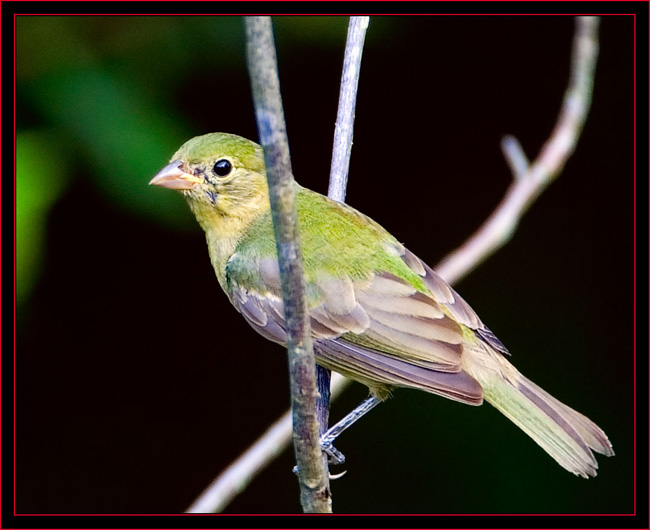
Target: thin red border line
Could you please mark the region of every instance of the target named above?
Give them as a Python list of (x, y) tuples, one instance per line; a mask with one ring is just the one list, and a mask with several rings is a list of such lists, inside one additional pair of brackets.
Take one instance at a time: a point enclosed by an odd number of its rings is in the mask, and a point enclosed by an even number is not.
[[(634, 457), (634, 513), (630, 514), (428, 514), (432, 516), (556, 516), (560, 515), (577, 516), (625, 516), (636, 515), (636, 376), (634, 383)], [(131, 515), (140, 516), (149, 516), (158, 515), (162, 516), (177, 515), (225, 515), (223, 514), (17, 514), (15, 506), (16, 499), (14, 495), (14, 516), (127, 516)], [(636, 199), (636, 14), (632, 14), (634, 26), (634, 94), (634, 195)], [(634, 330), (634, 374), (636, 375), (636, 200), (634, 206)], [(16, 345), (15, 340), (16, 334), (14, 317), (14, 371), (13, 375), (14, 381), (14, 401), (13, 405), (14, 411), (14, 449), (13, 453), (14, 459), (14, 492), (15, 490), (16, 460), (15, 426), (16, 416), (15, 407), (16, 403), (15, 394), (16, 385), (15, 380)], [(15, 97), (16, 89), (15, 84), (16, 46), (14, 38), (14, 92), (13, 96), (14, 148), (14, 175), (16, 174), (15, 141), (16, 122)], [(245, 514), (254, 516), (285, 515), (300, 516), (306, 514)], [(425, 514), (381, 514), (391, 516), (416, 516)], [(15, 296), (16, 288), (16, 277), (14, 268), (14, 309), (16, 302)], [(14, 14), (14, 36), (16, 32), (16, 18), (20, 14)], [(329, 514), (333, 515), (344, 515), (363, 516), (368, 514)], [(16, 207), (16, 192), (14, 188), (14, 215)], [(16, 238), (14, 229), (14, 257), (16, 250)], [(136, 13), (122, 16), (137, 16)], [(244, 514), (231, 514), (232, 517)], [(78, 14), (70, 16), (84, 16)], [(180, 15), (184, 16), (195, 16), (193, 15)], [(569, 13), (564, 16), (571, 16)]]
[[(16, 491), (16, 389), (16, 187), (16, 116), (16, 20), (14, 16), (13, 27), (13, 58), (14, 62), (13, 73), (13, 164), (14, 186), (14, 195), (13, 199), (14, 211), (13, 249), (14, 253), (13, 298), (13, 312), (14, 316), (13, 329), (13, 432), (13, 506), (15, 515)], [(2, 27), (0, 14), (0, 28)]]
[[(559, 515), (580, 516), (623, 516), (636, 514), (636, 377), (634, 383), (634, 430), (635, 434), (634, 443), (634, 514), (628, 514), (428, 514), (432, 516), (458, 515), (471, 516), (555, 516)], [(82, 516), (86, 515), (97, 516), (146, 516), (159, 515), (163, 516), (174, 515), (225, 515), (223, 514), (17, 514), (15, 507), (15, 495), (14, 498), (14, 516)], [(634, 207), (634, 302), (634, 372), (636, 376), (636, 201)], [(634, 195), (636, 199), (636, 46), (633, 51), (634, 57), (634, 171)], [(15, 461), (16, 456), (15, 451), (15, 421), (16, 417), (15, 408), (16, 401), (15, 396), (15, 358), (16, 346), (15, 339), (16, 333), (14, 320), (14, 408), (14, 431), (13, 435), (14, 441), (14, 492), (16, 468)], [(15, 84), (16, 46), (14, 37), (14, 72), (13, 117), (14, 133), (16, 129), (15, 94)], [(255, 516), (284, 515), (299, 516), (306, 514), (245, 514)], [(415, 516), (424, 514), (382, 514), (390, 516)], [(636, 44), (636, 15), (633, 13), (634, 29), (634, 40)], [(14, 267), (14, 309), (16, 302), (15, 296), (16, 288), (16, 276)], [(14, 135), (14, 176), (16, 171), (16, 164), (15, 151), (16, 147)], [(14, 36), (16, 32), (15, 25), (18, 14), (14, 14)], [(16, 192), (14, 188), (14, 215), (16, 207)], [(16, 238), (14, 229), (14, 257), (16, 250)], [(362, 516), (367, 514), (346, 514), (356, 516)], [(330, 514), (334, 515), (347, 515), (345, 514)], [(136, 15), (123, 15), (127, 16), (138, 16)], [(0, 87), (1, 85), (1, 73), (0, 75)], [(230, 514), (236, 516), (241, 514)]]
[[(634, 224), (633, 228), (634, 240), (633, 254), (634, 258), (634, 325), (634, 357), (633, 362), (634, 380), (633, 384), (634, 400), (633, 410), (634, 414), (634, 432), (633, 449), (634, 469), (633, 474), (634, 478), (633, 489), (634, 493), (633, 504), (633, 513), (612, 514), (608, 513), (602, 514), (595, 513), (577, 514), (506, 514), (502, 513), (490, 514), (443, 514), (439, 513), (433, 514), (196, 514), (176, 513), (166, 514), (162, 513), (148, 514), (102, 514), (98, 513), (82, 514), (23, 514), (16, 513), (16, 497), (14, 493), (13, 502), (13, 515), (17, 517), (25, 516), (29, 517), (48, 516), (119, 516), (203, 516), (207, 515), (218, 516), (251, 516), (255, 517), (278, 516), (331, 515), (338, 516), (366, 516), (371, 515), (394, 516), (476, 516), (522, 516), (526, 517), (537, 516), (617, 516), (635, 516), (637, 511), (636, 507), (637, 493), (636, 453), (637, 449), (636, 436), (637, 419), (636, 380), (636, 355), (637, 351), (636, 334), (636, 190), (636, 44), (636, 13), (607, 13), (606, 16), (633, 16), (633, 36), (634, 40), (633, 55), (634, 70), (633, 75), (633, 119), (634, 141), (633, 149), (634, 157), (633, 181), (634, 197)], [(15, 494), (16, 471), (16, 348), (16, 321), (15, 317), (16, 297), (16, 270), (15, 266), (16, 244), (15, 216), (16, 212), (16, 187), (14, 187), (14, 266), (13, 289), (14, 316), (13, 329), (13, 358), (14, 362), (13, 373), (13, 440), (14, 444), (13, 457), (13, 470), (14, 492)], [(14, 164), (14, 178), (16, 174), (16, 74), (16, 16), (27, 16), (28, 14), (15, 13), (13, 22), (14, 36), (13, 42), (14, 74), (13, 86), (14, 90), (13, 97)], [(153, 13), (139, 14), (135, 13), (122, 15), (109, 13), (103, 14), (70, 14), (62, 15), (58, 13), (51, 15), (42, 12), (41, 14), (29, 14), (29, 16), (113, 16), (215, 16), (219, 14), (172, 14), (168, 13), (158, 14)], [(426, 13), (422, 15), (435, 16), (470, 16), (474, 15), (485, 16), (541, 16), (542, 14), (491, 13), (487, 14), (475, 13), (446, 14)], [(581, 13), (582, 16), (603, 16), (602, 14), (586, 13)], [(564, 13), (557, 16), (578, 16), (574, 13)], [(399, 16), (419, 16), (415, 13), (399, 14)], [(231, 16), (244, 16), (249, 14), (227, 14)], [(384, 17), (391, 15), (383, 13)], [(0, 87), (1, 85), (1, 72), (0, 74)], [(415, 0), (419, 1), (429, 1), (427, 0)], [(547, 12), (542, 15), (549, 15)]]
[[(189, 14), (185, 13), (131, 13), (127, 14), (106, 12), (108, 13), (78, 13), (72, 14), (50, 13), (14, 13), (14, 19), (18, 16), (64, 16), (68, 17), (83, 16), (187, 16), (293, 16), (338, 16), (332, 12), (310, 13), (271, 14), (267, 13), (222, 13), (218, 12)], [(636, 13), (612, 13), (590, 12), (556, 13), (482, 13), (478, 12), (470, 13), (430, 13), (360, 13), (365, 16), (398, 16), (402, 17), (423, 16), (525, 16), (555, 16), (560, 17), (583, 16), (627, 16), (636, 17)], [(393, 3), (396, 0), (379, 0)], [(163, 0), (161, 1), (178, 2), (178, 0)], [(91, 1), (106, 2), (106, 0), (89, 0)], [(328, 0), (331, 2), (335, 1), (341, 2), (346, 0)], [(198, 1), (208, 1), (212, 2), (215, 0), (194, 0)], [(249, 0), (235, 0), (234, 1), (246, 2)], [(154, 2), (162, 0), (142, 0)], [(431, 1), (429, 0), (409, 0), (413, 1)], [(305, 1), (303, 0), (284, 0), (288, 1)], [(592, 0), (576, 0), (587, 2)], [(275, 0), (260, 0), (269, 2)], [(378, 1), (376, 0), (360, 0), (364, 1)], [(595, 0), (605, 2), (610, 0)], [(75, 1), (88, 1), (86, 0), (71, 0)], [(504, 0), (508, 1), (521, 1), (519, 0)], [(356, 16), (353, 12), (350, 16)], [(465, 1), (463, 0), (451, 0), (455, 1)]]
[(637, 315), (636, 308), (637, 304), (636, 289), (637, 284), (636, 281), (637, 274), (636, 267), (636, 243), (637, 239), (636, 226), (636, 185), (637, 167), (636, 163), (637, 149), (637, 126), (636, 113), (637, 109), (636, 76), (636, 50), (637, 46), (636, 19), (636, 14), (633, 18), (633, 33), (634, 37), (633, 60), (633, 128), (634, 132), (633, 153), (633, 176), (634, 204), (633, 208), (634, 214), (634, 245), (633, 249), (634, 261), (633, 269), (634, 281), (633, 301), (634, 321), (633, 319), (634, 331), (633, 380), (633, 388), (634, 396), (633, 403), (634, 419), (633, 454), (634, 466), (633, 475), (634, 479), (633, 486), (634, 496), (633, 503), (635, 514), (637, 511), (637, 442), (636, 438), (637, 432), (637, 383), (636, 379), (637, 343), (636, 337), (637, 325)]
[[(14, 300), (14, 327), (13, 331), (14, 335), (14, 358), (15, 356), (15, 342), (16, 338), (15, 325), (15, 312), (16, 302), (15, 295), (16, 291), (15, 286), (15, 279), (16, 269), (14, 264), (14, 288), (13, 292)], [(15, 89), (14, 92), (14, 115), (13, 119), (14, 123), (14, 132), (15, 130)], [(14, 427), (13, 431), (14, 441), (14, 449), (15, 447), (15, 411), (14, 414)], [(14, 382), (14, 407), (15, 405), (15, 370), (13, 370)], [(16, 255), (15, 251), (16, 247), (15, 240), (15, 223), (14, 226), (14, 256)], [(15, 133), (14, 135), (14, 152), (15, 150)], [(0, 294), (2, 285), (0, 280)], [(2, 25), (0, 16), (0, 29)], [(2, 401), (0, 397), (0, 406), (2, 405)], [(14, 51), (15, 49), (15, 38), (14, 40)], [(1, 99), (1, 89), (0, 91), (0, 101)], [(14, 160), (14, 170), (15, 168), (15, 158)], [(0, 38), (1, 36), (1, 29), (0, 31)], [(1, 80), (1, 73), (0, 75), (0, 82)], [(15, 74), (14, 76), (14, 83), (15, 81)], [(1, 438), (1, 431), (0, 433), (0, 440)], [(14, 472), (14, 478), (15, 476), (15, 471)], [(15, 176), (15, 169), (14, 174)], [(15, 191), (14, 196), (15, 198)], [(1, 256), (1, 249), (0, 254)], [(1, 391), (1, 384), (0, 389)], [(15, 199), (14, 202), (15, 205)], [(15, 207), (14, 210), (15, 213)], [(15, 485), (15, 479), (14, 482)], [(15, 486), (14, 489), (15, 492)]]
[(370, 517), (374, 516), (389, 517), (634, 517), (637, 513), (329, 513), (325, 514), (321, 513), (14, 513), (14, 517), (174, 517), (178, 516), (199, 517), (211, 516), (216, 517), (332, 517)]

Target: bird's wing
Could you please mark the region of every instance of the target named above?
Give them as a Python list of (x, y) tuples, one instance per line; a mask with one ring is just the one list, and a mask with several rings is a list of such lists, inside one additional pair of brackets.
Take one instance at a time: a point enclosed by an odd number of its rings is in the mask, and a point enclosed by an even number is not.
[(400, 253), (402, 258), (412, 270), (419, 275), (435, 297), (437, 301), (444, 305), (455, 320), (473, 330), (480, 339), (502, 354), (509, 354), (507, 349), (488, 327), (483, 324), (477, 314), (461, 296), (454, 290), (430, 267), (411, 252), (402, 247)]
[[(432, 286), (431, 293), (421, 292), (405, 280), (385, 271), (373, 271), (365, 278), (355, 281), (346, 276), (321, 278), (307, 284), (307, 297), (312, 331), (314, 339), (330, 339), (334, 338), (427, 368), (447, 372), (459, 372), (464, 336), (460, 323), (479, 321), (474, 313), (462, 299), (455, 300), (451, 289), (431, 271), (418, 267), (415, 272), (422, 272), (424, 281)], [(227, 274), (233, 304), (259, 332), (271, 340), (284, 343), (284, 315), (277, 261), (273, 258), (243, 259), (235, 254), (229, 261), (227, 271), (236, 270), (238, 274)], [(253, 268), (256, 274), (255, 281), (237, 281), (242, 277), (251, 278), (251, 274), (241, 274), (245, 269)], [(416, 264), (421, 263), (414, 255), (408, 257)]]
[[(310, 319), (317, 357), (320, 363), (373, 387), (378, 385), (415, 387), (468, 403), (477, 404), (482, 401), (482, 389), (476, 381), (460, 370), (464, 338), (462, 328), (457, 320), (479, 326), (480, 322), (474, 313), (430, 268), (426, 267), (413, 255), (404, 251), (403, 260), (431, 286), (431, 293), (423, 293), (405, 281), (388, 272), (376, 272), (366, 279), (354, 281), (346, 277), (322, 279), (307, 285)], [(247, 265), (238, 262), (234, 269), (241, 272), (243, 266), (253, 267), (256, 272), (255, 288), (249, 281), (244, 288), (233, 273), (228, 279), (232, 302), (254, 328), (265, 337), (279, 343), (286, 343), (283, 307), (277, 261), (271, 258), (246, 261)], [(233, 264), (239, 259), (236, 255), (230, 260)]]
[[(442, 305), (433, 297), (419, 291), (406, 281), (388, 272), (375, 272), (369, 280), (352, 282), (348, 279), (324, 282), (320, 286), (325, 299), (321, 305), (310, 310), (312, 319), (336, 332), (342, 342), (346, 342), (391, 356), (425, 368), (446, 372), (460, 372), (463, 337), (461, 326), (445, 312)], [(339, 292), (344, 289), (349, 293), (345, 305), (341, 306)]]
[[(285, 321), (278, 264), (276, 259), (268, 258), (259, 259), (249, 258), (240, 253), (236, 253), (231, 256), (226, 265), (226, 279), (230, 299), (235, 308), (240, 312), (255, 330), (269, 340), (282, 344), (286, 344), (286, 334)], [(242, 277), (250, 280), (242, 282)]]

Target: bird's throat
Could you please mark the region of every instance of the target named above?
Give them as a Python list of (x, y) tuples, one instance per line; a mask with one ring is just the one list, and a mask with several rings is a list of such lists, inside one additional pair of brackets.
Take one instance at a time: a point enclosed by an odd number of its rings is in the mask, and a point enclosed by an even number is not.
[(232, 255), (248, 228), (261, 212), (255, 213), (254, 209), (244, 216), (238, 215), (227, 215), (210, 205), (198, 201), (188, 200), (189, 205), (205, 233), (209, 251), (210, 258), (220, 284), (226, 293), (228, 292), (225, 279), (225, 270), (227, 261)]

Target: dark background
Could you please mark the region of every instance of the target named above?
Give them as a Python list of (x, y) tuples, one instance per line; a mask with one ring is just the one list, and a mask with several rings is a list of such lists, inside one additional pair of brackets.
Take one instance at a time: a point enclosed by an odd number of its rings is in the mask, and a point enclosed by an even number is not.
[[(203, 234), (178, 195), (146, 185), (185, 139), (218, 130), (257, 138), (245, 62), (242, 20), (238, 17), (17, 17), (17, 198), (16, 509), (18, 513), (181, 513), (224, 467), (250, 445), (289, 405), (285, 353), (250, 330), (221, 292), (209, 262)], [(468, 407), (416, 391), (402, 390), (339, 439), (337, 447), (346, 454), (348, 475), (332, 484), (335, 513), (629, 513), (633, 511), (633, 184), (633, 18), (604, 18), (592, 110), (576, 151), (563, 172), (527, 213), (510, 243), (456, 286), (513, 354), (515, 366), (550, 393), (593, 419), (609, 434), (617, 456), (600, 460), (600, 476), (586, 481), (567, 473), (493, 407)], [(466, 239), (498, 204), (512, 178), (498, 146), (504, 134), (514, 134), (532, 159), (554, 126), (568, 76), (573, 26), (572, 17), (373, 17), (363, 57), (347, 202), (377, 220), (432, 266)], [(304, 186), (326, 193), (347, 18), (339, 17), (276, 17), (275, 26), (281, 81), (295, 177)], [(296, 513), (300, 511), (291, 451), (286, 451), (227, 508), (227, 513)], [(333, 406), (332, 417), (338, 419), (367, 395), (363, 387), (355, 383)]]

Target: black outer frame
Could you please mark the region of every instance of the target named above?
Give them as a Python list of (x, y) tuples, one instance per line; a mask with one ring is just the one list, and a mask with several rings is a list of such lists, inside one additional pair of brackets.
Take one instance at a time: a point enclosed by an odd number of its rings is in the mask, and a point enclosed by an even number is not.
[[(13, 515), (13, 423), (13, 343), (8, 308), (13, 301), (12, 290), (7, 287), (14, 284), (11, 271), (6, 265), (2, 272), (4, 304), (2, 374), (2, 430), (4, 434), (2, 448), (2, 509), (0, 528), (202, 528), (225, 527), (248, 528), (327, 528), (341, 526), (364, 528), (480, 528), (649, 528), (647, 498), (648, 468), (647, 388), (648, 360), (646, 355), (637, 355), (637, 383), (641, 399), (637, 400), (637, 513), (633, 516), (550, 516), (539, 518), (518, 515), (462, 516), (363, 516), (335, 515), (336, 520), (325, 520), (320, 516), (280, 515), (232, 516), (178, 515), (23, 515)], [(636, 13), (637, 63), (637, 131), (647, 132), (648, 56), (648, 4), (640, 2), (597, 2), (465, 3), (443, 2), (434, 4), (415, 2), (357, 3), (266, 3), (262, 2), (209, 4), (200, 2), (152, 4), (145, 2), (94, 2), (88, 3), (66, 2), (5, 2), (1, 6), (3, 43), (2, 58), (5, 89), (2, 93), (3, 119), (3, 168), (5, 175), (14, 174), (15, 130), (13, 112), (13, 91), (7, 80), (14, 78), (14, 14), (56, 14), (96, 13), (117, 14), (170, 13), (199, 14), (213, 12), (239, 14), (362, 13), (389, 14), (434, 12), (439, 13), (534, 13), (557, 14), (592, 13)], [(13, 179), (2, 178), (3, 246), (4, 256), (10, 255), (12, 240), (12, 213), (15, 209)], [(637, 187), (635, 200), (640, 197), (644, 221), (637, 227), (642, 235), (634, 240), (648, 241), (646, 211), (648, 159), (645, 149), (637, 159)], [(647, 333), (643, 333), (644, 341), (637, 343), (637, 351), (648, 352)], [(643, 279), (648, 268), (647, 252), (643, 249)], [(640, 134), (636, 145), (648, 146), (647, 136)], [(644, 294), (648, 291), (643, 280), (636, 291)]]

